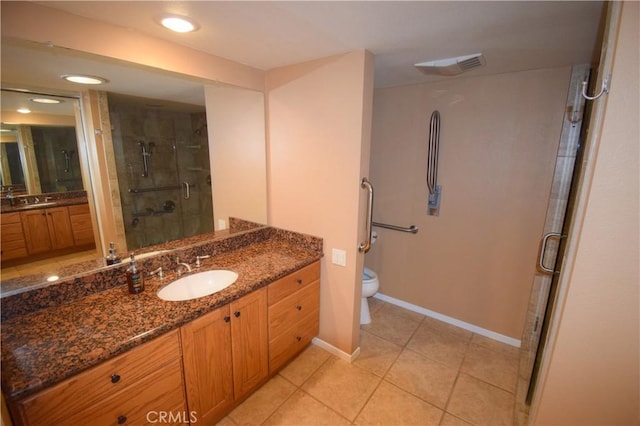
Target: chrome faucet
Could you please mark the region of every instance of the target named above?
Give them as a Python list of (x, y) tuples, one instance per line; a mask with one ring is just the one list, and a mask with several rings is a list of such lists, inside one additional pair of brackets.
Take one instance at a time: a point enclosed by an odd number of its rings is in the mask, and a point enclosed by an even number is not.
[(179, 258), (177, 257), (176, 256), (176, 261), (177, 267), (178, 265), (177, 272), (178, 276), (181, 276), (183, 272), (181, 267), (187, 268), (186, 269), (187, 273), (193, 271), (188, 263), (180, 262)]
[(163, 278), (163, 271), (162, 267), (158, 267), (157, 269), (149, 273), (149, 276), (152, 276), (157, 275), (160, 279), (161, 281)]
[(196, 262), (195, 267), (198, 268), (202, 266), (201, 260), (205, 259), (210, 258), (210, 255), (204, 255), (200, 256), (196, 256)]

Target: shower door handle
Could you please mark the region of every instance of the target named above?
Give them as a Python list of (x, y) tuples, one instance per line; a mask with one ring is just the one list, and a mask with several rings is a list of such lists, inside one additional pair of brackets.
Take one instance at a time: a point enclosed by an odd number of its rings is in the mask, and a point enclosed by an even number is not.
[(360, 243), (358, 247), (359, 251), (364, 253), (368, 252), (371, 246), (372, 232), (372, 225), (373, 203), (373, 188), (371, 184), (367, 178), (362, 178), (361, 184), (361, 188), (369, 190), (368, 191), (367, 218), (366, 219), (366, 231), (367, 237), (366, 241)]
[(183, 181), (184, 191), (184, 199), (187, 200), (190, 198), (190, 187), (189, 183), (185, 181), (184, 183)]
[(564, 236), (560, 233), (551, 232), (544, 235), (541, 245), (538, 261), (538, 267), (539, 271), (548, 274), (552, 274), (555, 272), (554, 267), (550, 268), (544, 265), (544, 256), (546, 252), (547, 245), (550, 239), (555, 238), (560, 239)]

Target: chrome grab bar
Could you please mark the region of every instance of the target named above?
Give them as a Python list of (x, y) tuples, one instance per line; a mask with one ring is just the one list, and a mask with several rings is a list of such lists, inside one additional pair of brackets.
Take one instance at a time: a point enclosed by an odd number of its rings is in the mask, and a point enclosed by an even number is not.
[(372, 232), (372, 225), (373, 203), (373, 188), (371, 184), (366, 177), (363, 177), (360, 185), (362, 189), (367, 189), (369, 194), (367, 208), (367, 212), (366, 231), (367, 237), (366, 241), (360, 243), (358, 247), (359, 251), (364, 253), (368, 252), (371, 246)]
[(545, 254), (548, 242), (551, 238), (555, 238), (560, 239), (564, 237), (561, 233), (550, 232), (544, 235), (541, 245), (538, 261), (538, 271), (548, 274), (552, 274), (556, 271), (552, 268), (549, 268), (544, 265), (544, 254)]
[(190, 198), (190, 185), (187, 181), (183, 182), (184, 188), (184, 199), (187, 200)]
[(372, 225), (376, 227), (384, 228), (392, 230), (410, 233), (415, 234), (419, 231), (419, 228), (415, 225), (411, 225), (407, 228), (408, 227), (403, 227), (392, 225), (375, 222), (372, 222)]

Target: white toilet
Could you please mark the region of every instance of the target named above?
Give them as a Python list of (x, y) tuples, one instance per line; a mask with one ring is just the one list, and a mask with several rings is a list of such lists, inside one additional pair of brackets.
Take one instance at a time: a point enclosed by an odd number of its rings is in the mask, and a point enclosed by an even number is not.
[(361, 309), (361, 315), (360, 324), (368, 324), (371, 322), (371, 318), (367, 298), (372, 296), (378, 291), (379, 287), (379, 282), (377, 274), (369, 268), (365, 267), (363, 273), (363, 281)]

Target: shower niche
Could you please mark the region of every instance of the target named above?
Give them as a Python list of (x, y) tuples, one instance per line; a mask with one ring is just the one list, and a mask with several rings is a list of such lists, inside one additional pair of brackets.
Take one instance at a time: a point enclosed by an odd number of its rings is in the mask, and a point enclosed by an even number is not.
[(108, 93), (108, 102), (116, 167), (128, 251), (135, 249), (213, 231), (213, 213), (211, 179), (205, 107)]

